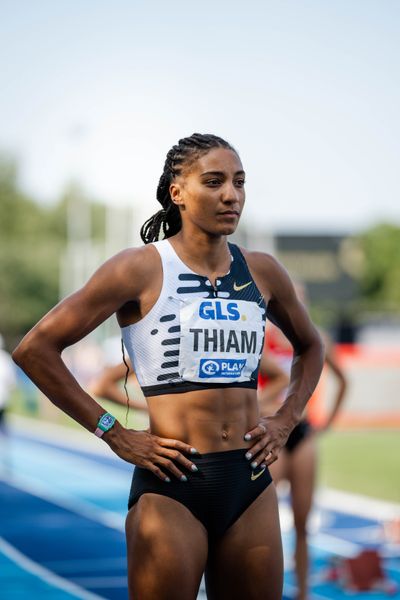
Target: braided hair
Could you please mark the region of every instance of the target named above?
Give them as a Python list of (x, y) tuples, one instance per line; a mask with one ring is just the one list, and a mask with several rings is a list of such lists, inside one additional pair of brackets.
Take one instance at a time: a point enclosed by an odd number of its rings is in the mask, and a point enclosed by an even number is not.
[(166, 157), (164, 169), (159, 181), (156, 197), (163, 208), (145, 222), (141, 228), (140, 233), (142, 240), (146, 244), (157, 241), (162, 233), (164, 238), (171, 237), (180, 231), (182, 224), (180, 212), (178, 206), (172, 202), (169, 190), (171, 184), (174, 179), (182, 173), (183, 167), (187, 167), (200, 157), (215, 148), (224, 148), (237, 152), (228, 142), (221, 138), (212, 134), (203, 134), (195, 133), (188, 137), (180, 139), (178, 143), (171, 148)]

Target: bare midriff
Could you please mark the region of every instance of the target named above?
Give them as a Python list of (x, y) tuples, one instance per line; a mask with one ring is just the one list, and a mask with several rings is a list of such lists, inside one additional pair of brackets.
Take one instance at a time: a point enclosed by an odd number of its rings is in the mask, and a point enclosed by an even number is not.
[(250, 389), (236, 388), (220, 389), (221, 388), (149, 397), (148, 402), (150, 426), (151, 433), (160, 437), (180, 440), (192, 446), (202, 453), (237, 449), (251, 446), (255, 443), (244, 441), (244, 435), (258, 424), (259, 418), (259, 413), (256, 390)]

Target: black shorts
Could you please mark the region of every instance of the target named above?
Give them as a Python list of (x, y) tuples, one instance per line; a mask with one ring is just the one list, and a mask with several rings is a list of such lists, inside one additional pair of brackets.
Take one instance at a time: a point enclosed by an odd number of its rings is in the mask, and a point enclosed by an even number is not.
[(245, 457), (246, 449), (236, 449), (227, 451), (190, 456), (191, 461), (200, 469), (197, 473), (184, 471), (188, 479), (187, 483), (179, 481), (172, 476), (170, 484), (161, 480), (148, 470), (140, 467), (135, 467), (128, 504), (129, 509), (137, 502), (142, 494), (153, 493), (169, 497), (179, 502), (189, 509), (192, 513), (205, 527), (210, 537), (218, 537), (223, 535), (226, 531), (267, 487), (272, 481), (268, 468), (261, 469), (257, 467), (254, 471)]
[(311, 424), (305, 419), (296, 425), (290, 434), (288, 439), (284, 447), (288, 453), (293, 453), (296, 448), (305, 438), (309, 436), (312, 431)]

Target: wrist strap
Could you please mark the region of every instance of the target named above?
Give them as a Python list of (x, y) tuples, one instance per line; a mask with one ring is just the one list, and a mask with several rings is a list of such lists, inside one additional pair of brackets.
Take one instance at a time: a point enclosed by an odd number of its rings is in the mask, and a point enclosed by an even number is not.
[(94, 432), (95, 435), (100, 438), (108, 431), (114, 426), (116, 420), (114, 416), (107, 412), (100, 417), (100, 418), (97, 424), (96, 428)]

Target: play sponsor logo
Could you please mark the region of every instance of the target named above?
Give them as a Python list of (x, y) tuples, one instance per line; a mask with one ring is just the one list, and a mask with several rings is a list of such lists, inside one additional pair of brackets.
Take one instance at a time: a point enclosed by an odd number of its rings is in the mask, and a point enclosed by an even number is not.
[(242, 371), (246, 364), (246, 360), (242, 359), (200, 359), (199, 376), (201, 378), (235, 378), (240, 377)]

